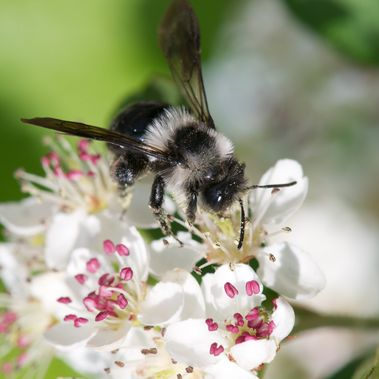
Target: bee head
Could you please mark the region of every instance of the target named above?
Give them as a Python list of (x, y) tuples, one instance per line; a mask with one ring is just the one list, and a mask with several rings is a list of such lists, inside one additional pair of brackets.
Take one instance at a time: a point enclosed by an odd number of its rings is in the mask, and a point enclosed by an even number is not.
[(244, 173), (245, 165), (240, 163), (233, 158), (221, 163), (220, 167), (223, 171), (223, 176), (216, 181), (205, 186), (202, 192), (202, 201), (206, 208), (217, 213), (221, 213), (228, 209), (230, 206), (240, 198), (241, 192), (245, 191), (246, 187), (246, 181)]

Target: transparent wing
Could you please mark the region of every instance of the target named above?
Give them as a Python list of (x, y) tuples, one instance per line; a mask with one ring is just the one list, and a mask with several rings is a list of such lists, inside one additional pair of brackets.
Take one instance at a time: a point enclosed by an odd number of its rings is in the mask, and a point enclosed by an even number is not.
[(201, 68), (200, 49), (200, 33), (198, 20), (193, 10), (186, 0), (175, 0), (166, 13), (161, 23), (159, 33), (159, 40), (161, 48), (167, 60), (174, 79), (181, 90), (187, 102), (194, 114), (210, 128), (215, 128), (213, 120), (209, 112), (204, 86)]
[(35, 125), (60, 132), (65, 134), (77, 136), (106, 142), (119, 147), (128, 151), (140, 152), (163, 161), (171, 162), (166, 153), (160, 149), (143, 143), (124, 134), (114, 131), (78, 122), (68, 121), (58, 119), (45, 117), (40, 118), (26, 119), (20, 119), (24, 123)]

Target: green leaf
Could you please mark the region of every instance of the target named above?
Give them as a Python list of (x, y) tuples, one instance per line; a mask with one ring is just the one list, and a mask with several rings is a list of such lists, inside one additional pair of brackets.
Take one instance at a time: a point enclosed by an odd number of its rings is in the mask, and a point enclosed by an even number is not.
[(352, 0), (283, 0), (288, 7), (299, 20), (328, 41), (332, 45), (342, 53), (359, 63), (373, 65), (379, 64), (379, 2), (376, 0), (364, 0), (360, 1)]

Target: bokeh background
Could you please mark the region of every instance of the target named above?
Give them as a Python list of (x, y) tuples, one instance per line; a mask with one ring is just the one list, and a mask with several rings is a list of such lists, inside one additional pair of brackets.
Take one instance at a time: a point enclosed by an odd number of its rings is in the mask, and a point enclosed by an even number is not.
[[(218, 128), (235, 142), (238, 155), (246, 162), (251, 182), (257, 182), (264, 171), (282, 157), (300, 160), (310, 181), (309, 195), (303, 208), (289, 224), (293, 229), (290, 238), (312, 254), (324, 271), (328, 281), (326, 290), (306, 304), (321, 312), (362, 317), (379, 317), (379, 86), (379, 2), (374, 0), (220, 0), (216, 2), (193, 0), (193, 5), (200, 19), (204, 76), (211, 111)], [(49, 116), (107, 126), (115, 110), (123, 99), (137, 91), (155, 74), (169, 74), (166, 64), (158, 47), (156, 29), (169, 1), (133, 0), (0, 1), (0, 184), (0, 201), (15, 201), (23, 196), (13, 175), (19, 166), (38, 174), (40, 157), (46, 151), (41, 139), (49, 132), (20, 124), (20, 117)], [(353, 372), (374, 351), (379, 339), (378, 331), (323, 328), (298, 335), (283, 345), (275, 361), (267, 371), (265, 378), (333, 379), (353, 377)], [(56, 366), (48, 372), (51, 378), (64, 374), (62, 366)]]

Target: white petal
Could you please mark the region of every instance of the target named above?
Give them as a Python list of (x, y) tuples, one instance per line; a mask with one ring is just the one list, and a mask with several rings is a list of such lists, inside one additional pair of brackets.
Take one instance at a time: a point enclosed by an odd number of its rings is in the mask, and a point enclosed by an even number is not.
[[(39, 300), (39, 301), (47, 312), (55, 316), (60, 319), (69, 313), (71, 313), (70, 308), (65, 304), (60, 303), (56, 300), (61, 297), (69, 297), (74, 301), (74, 295), (66, 282), (66, 277), (64, 272), (48, 272), (33, 277), (29, 285), (29, 292), (32, 297)], [(69, 307), (77, 307), (80, 303), (71, 302)]]
[[(152, 242), (151, 246), (152, 250), (151, 255), (151, 269), (152, 273), (159, 277), (163, 275), (168, 271), (176, 268), (180, 268), (191, 272), (195, 264), (198, 261), (203, 257), (204, 250), (201, 244), (193, 240), (190, 233), (179, 232), (177, 237), (185, 245), (180, 248), (180, 244), (172, 237), (168, 237), (158, 240)], [(170, 244), (166, 245), (164, 241), (166, 241)]]
[(45, 254), (45, 259), (49, 268), (56, 269), (64, 269), (68, 262), (72, 251), (76, 243), (79, 236), (80, 226), (80, 221), (83, 219), (84, 215), (82, 211), (78, 211), (70, 214), (59, 213), (54, 216), (51, 224), (46, 233)]
[(180, 285), (173, 283), (164, 283), (160, 282), (153, 287), (148, 293), (144, 301), (141, 305), (140, 320), (144, 325), (163, 325), (177, 320), (182, 310), (184, 302), (184, 298), (182, 289)]
[(85, 342), (96, 332), (92, 323), (86, 324), (78, 328), (74, 327), (71, 323), (62, 323), (54, 326), (45, 332), (44, 336), (46, 340), (54, 346), (60, 348), (70, 348), (73, 346), (77, 346), (79, 345), (84, 346)]
[[(231, 269), (229, 265), (223, 265), (218, 268), (214, 274), (206, 274), (203, 279), (202, 283), (202, 287), (207, 309), (207, 314), (219, 320), (223, 320), (232, 317), (237, 312), (244, 314), (256, 306), (259, 306), (265, 297), (261, 294), (263, 287), (260, 283), (260, 279), (251, 267), (245, 264), (237, 264)], [(246, 281), (256, 280), (260, 285), (260, 293), (249, 297), (246, 293)], [(224, 286), (227, 282), (231, 283), (238, 291), (238, 295), (231, 299), (225, 292)]]
[(204, 369), (205, 373), (205, 379), (229, 379), (233, 378), (244, 379), (258, 379), (258, 377), (248, 371), (241, 368), (236, 363), (232, 362), (227, 359), (222, 359), (216, 364), (208, 366)]
[(247, 370), (252, 370), (258, 367), (263, 363), (267, 363), (272, 361), (275, 356), (277, 347), (275, 342), (272, 340), (261, 339), (263, 340), (250, 340), (233, 346), (230, 352), (233, 357), (238, 365), (243, 368)]
[(42, 232), (46, 229), (46, 220), (50, 217), (53, 210), (53, 204), (46, 202), (41, 203), (38, 199), (32, 197), (18, 202), (4, 203), (0, 205), (0, 223), (4, 225), (10, 232), (20, 236), (26, 237), (35, 235)]
[(189, 319), (168, 326), (164, 335), (164, 339), (166, 342), (166, 349), (175, 360), (187, 365), (196, 366), (201, 368), (218, 362), (223, 357), (223, 353), (216, 357), (210, 354), (209, 352), (211, 344), (215, 342), (224, 346), (226, 346), (225, 342), (218, 331), (210, 332), (208, 329), (204, 319)]
[[(318, 266), (309, 254), (294, 245), (286, 243), (272, 245), (262, 250), (257, 257), (259, 264), (258, 274), (266, 286), (272, 288), (280, 294), (293, 299), (303, 299), (315, 296), (320, 291), (325, 287), (325, 277)], [(270, 254), (274, 255), (275, 259), (270, 258)]]
[(252, 191), (250, 200), (254, 216), (259, 219), (259, 224), (277, 224), (282, 223), (298, 210), (305, 198), (308, 190), (308, 179), (303, 176), (303, 171), (301, 165), (293, 160), (285, 159), (279, 161), (263, 175), (259, 183), (260, 185), (290, 183), (288, 182), (297, 181), (297, 184), (290, 187), (281, 188), (278, 193), (272, 194), (271, 189), (256, 189)]
[(279, 297), (276, 301), (276, 308), (272, 315), (272, 319), (275, 323), (275, 327), (270, 337), (275, 339), (277, 343), (279, 342), (288, 336), (292, 330), (294, 326), (295, 320), (295, 315), (294, 311), (292, 307), (283, 297)]
[(179, 269), (176, 269), (169, 272), (162, 278), (162, 282), (170, 282), (177, 283), (181, 288), (183, 295), (183, 304), (179, 319), (182, 320), (190, 318), (201, 318), (205, 317), (205, 305), (201, 288), (193, 276), (187, 272)]
[(28, 275), (28, 271), (24, 265), (16, 259), (15, 250), (18, 246), (16, 244), (6, 243), (0, 243), (0, 276), (5, 286), (12, 296), (19, 297), (23, 297), (27, 296), (28, 286), (27, 279)]
[(98, 329), (94, 336), (89, 339), (87, 343), (87, 346), (94, 349), (98, 351), (111, 351), (119, 348), (124, 342), (127, 336), (127, 334), (131, 327), (130, 323), (126, 322), (123, 326), (115, 330), (109, 329)]

